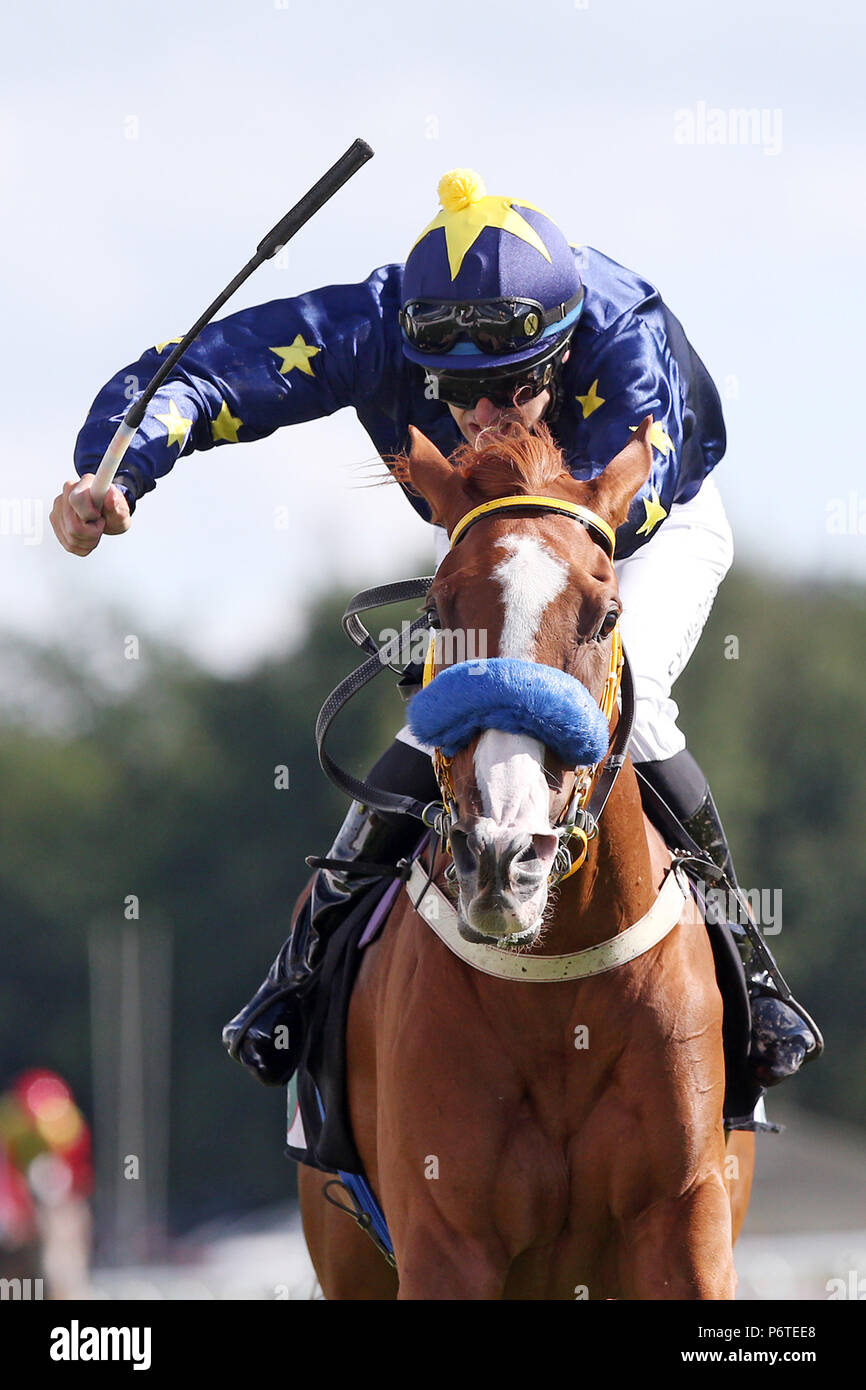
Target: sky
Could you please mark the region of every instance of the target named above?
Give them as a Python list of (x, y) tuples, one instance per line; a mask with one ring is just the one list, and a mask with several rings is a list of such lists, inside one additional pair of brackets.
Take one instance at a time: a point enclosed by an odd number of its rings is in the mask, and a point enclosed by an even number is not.
[(432, 535), (394, 486), (375, 487), (374, 448), (351, 412), (281, 431), (267, 440), (185, 457), (139, 506), (128, 535), (105, 539), (86, 560), (64, 553), (47, 523), (52, 500), (73, 473), (74, 439), (102, 383), (153, 343), (182, 334), (250, 256), (261, 237), (359, 135), (376, 155), (298, 235), (279, 259), (260, 268), (222, 312), (365, 276), (376, 266), (401, 259), (437, 210), (437, 180), (452, 166), (475, 167), (490, 190), (540, 205), (575, 242), (594, 246), (656, 283), (716, 381), (724, 403), (730, 441), (716, 474), (734, 529), (738, 563), (771, 573), (862, 582), (866, 574), (866, 491), (861, 413), (864, 223), (864, 9), (852, 0), (818, 5), (797, 0), (730, 0), (725, 4), (623, 0), (451, 0), (352, 4), (328, 0), (151, 0), (145, 8), (116, 0), (46, 1), (6, 14), (0, 69), (0, 241), (3, 281), (0, 471), (0, 624), (31, 637), (57, 638), (92, 658), (105, 609), (122, 613), (132, 632), (171, 641), (220, 674), (238, 673), (298, 635), (309, 600), (323, 589), (353, 590), (432, 569)]

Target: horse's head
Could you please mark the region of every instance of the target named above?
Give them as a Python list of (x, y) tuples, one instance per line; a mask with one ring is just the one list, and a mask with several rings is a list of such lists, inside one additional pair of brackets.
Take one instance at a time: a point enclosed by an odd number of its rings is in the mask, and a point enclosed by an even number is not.
[[(440, 566), (427, 600), (434, 621), (450, 639), (437, 642), (434, 678), (410, 704), (410, 722), (422, 741), (440, 747), (439, 770), (450, 782), (450, 843), (459, 889), (460, 931), (470, 940), (531, 943), (540, 932), (559, 836), (556, 825), (572, 802), (577, 784), (608, 752), (608, 728), (598, 709), (611, 668), (611, 645), (620, 607), (612, 554), (613, 531), (626, 519), (630, 502), (649, 475), (652, 457), (648, 416), (629, 443), (592, 482), (573, 480), (544, 426), (531, 434), (518, 425), (479, 451), (467, 446), (449, 461), (419, 432), (413, 429), (411, 453), (397, 466), (398, 476), (423, 496), (452, 538), (452, 549)], [(567, 504), (561, 514), (523, 502), (483, 513), (461, 528), (460, 523), (483, 504), (508, 497), (540, 497)]]

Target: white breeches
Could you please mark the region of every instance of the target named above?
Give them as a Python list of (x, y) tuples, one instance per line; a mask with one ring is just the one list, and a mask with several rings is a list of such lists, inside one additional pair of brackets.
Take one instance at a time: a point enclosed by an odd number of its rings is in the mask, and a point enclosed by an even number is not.
[(623, 609), (621, 622), (622, 640), (634, 673), (636, 700), (635, 724), (629, 750), (635, 762), (667, 759), (685, 748), (685, 738), (677, 726), (678, 708), (670, 692), (691, 657), (703, 630), (719, 586), (734, 559), (732, 534), (717, 486), (710, 475), (691, 501), (674, 505), (655, 536), (631, 556), (615, 563)]
[[(685, 738), (677, 726), (678, 708), (671, 696), (672, 687), (684, 669), (699, 640), (719, 586), (734, 559), (732, 534), (716, 483), (710, 475), (694, 498), (684, 504), (675, 504), (655, 535), (634, 554), (615, 563), (623, 609), (621, 624), (623, 642), (634, 674), (636, 701), (635, 724), (629, 751), (636, 762), (668, 759), (685, 747)], [(437, 568), (448, 549), (447, 535), (442, 527), (435, 527)], [(416, 747), (421, 747), (405, 727), (397, 736)]]

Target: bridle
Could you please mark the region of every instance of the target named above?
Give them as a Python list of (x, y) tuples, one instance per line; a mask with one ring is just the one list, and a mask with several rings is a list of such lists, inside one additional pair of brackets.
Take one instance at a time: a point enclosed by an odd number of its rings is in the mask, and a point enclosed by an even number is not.
[[(599, 705), (603, 716), (610, 726), (621, 688), (624, 695), (622, 711), (605, 757), (596, 765), (586, 768), (576, 781), (575, 788), (552, 828), (560, 839), (549, 878), (550, 887), (561, 884), (582, 866), (587, 856), (589, 843), (598, 833), (598, 821), (624, 761), (633, 722), (634, 708), (633, 685), (617, 623), (612, 633), (609, 668)], [(584, 506), (561, 499), (517, 494), (491, 500), (470, 510), (456, 523), (449, 536), (451, 551), (473, 526), (483, 519), (504, 514), (516, 509), (565, 515), (580, 523), (613, 561), (616, 534), (603, 518)], [(432, 762), (448, 821), (452, 824), (456, 818), (455, 797), (450, 771), (452, 760), (437, 747), (433, 749)], [(431, 634), (423, 669), (422, 687), (429, 685), (436, 675), (436, 643), (434, 630)]]
[[(395, 669), (407, 680), (407, 673), (393, 663), (396, 653), (389, 644), (380, 647), (358, 615), (371, 609), (428, 594), (436, 576), (427, 576), (362, 591), (351, 600), (343, 615), (343, 629), (355, 643), (370, 654), (367, 660), (340, 683), (323, 704), (315, 730), (321, 767), (339, 789), (361, 803), (389, 814), (409, 814), (436, 831), (444, 848), (448, 847), (450, 827), (455, 818), (455, 799), (450, 773), (451, 760), (436, 748), (431, 756), (442, 800), (428, 803), (374, 786), (345, 772), (325, 750), (324, 744), (330, 724), (349, 699), (385, 669)], [(589, 842), (598, 834), (598, 823), (626, 757), (634, 719), (634, 690), (631, 672), (617, 624), (612, 635), (609, 669), (600, 701), (601, 712), (610, 725), (620, 695), (619, 715), (606, 756), (596, 766), (585, 768), (553, 829), (560, 839), (549, 878), (551, 887), (562, 882), (581, 867), (587, 857)], [(603, 518), (585, 506), (565, 500), (533, 495), (511, 495), (487, 501), (463, 515), (450, 532), (450, 549), (455, 547), (473, 525), (489, 517), (520, 511), (563, 515), (581, 524), (612, 561), (615, 547), (615, 532)], [(430, 613), (425, 611), (403, 634), (410, 640), (424, 628), (430, 631), (421, 684), (428, 685), (435, 675), (435, 630), (431, 630)]]

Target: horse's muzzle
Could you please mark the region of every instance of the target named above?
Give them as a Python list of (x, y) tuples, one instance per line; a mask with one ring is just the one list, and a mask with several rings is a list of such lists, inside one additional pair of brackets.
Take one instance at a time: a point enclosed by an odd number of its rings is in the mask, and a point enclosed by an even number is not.
[(491, 821), (466, 819), (452, 825), (450, 835), (451, 850), (460, 889), (460, 931), (467, 939), (488, 941), (531, 937), (540, 925), (547, 899), (547, 885), (558, 843), (556, 835), (550, 831), (536, 834), (497, 826)]

